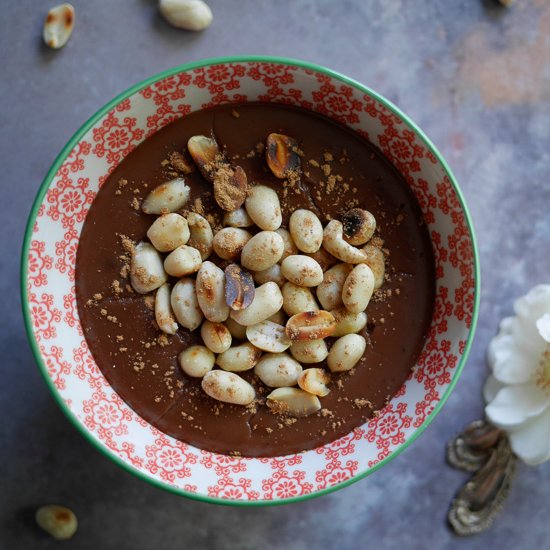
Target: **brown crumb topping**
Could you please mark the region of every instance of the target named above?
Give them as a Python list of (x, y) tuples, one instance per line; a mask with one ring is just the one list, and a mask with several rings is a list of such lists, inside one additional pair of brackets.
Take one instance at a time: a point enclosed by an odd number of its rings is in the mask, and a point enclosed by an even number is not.
[(111, 284), (111, 287), (115, 295), (116, 294), (121, 294), (123, 293), (123, 289), (121, 286), (120, 282), (117, 280), (113, 280)]
[(366, 408), (364, 407), (374, 408), (372, 404), (368, 399), (364, 398), (355, 398), (353, 402), (356, 408)]
[(118, 234), (121, 241), (123, 249), (124, 249), (127, 254), (132, 255), (134, 254), (135, 250), (135, 244), (133, 240), (126, 236), (122, 234)]
[(185, 174), (189, 174), (194, 170), (193, 165), (182, 153), (177, 151), (174, 151), (169, 154), (168, 159), (170, 166), (176, 171)]

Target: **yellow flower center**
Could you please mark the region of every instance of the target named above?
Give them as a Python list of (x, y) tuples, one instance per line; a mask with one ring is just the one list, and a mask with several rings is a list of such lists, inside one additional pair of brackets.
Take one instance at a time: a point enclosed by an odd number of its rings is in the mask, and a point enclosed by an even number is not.
[(541, 355), (539, 362), (539, 366), (536, 372), (535, 377), (535, 381), (538, 386), (546, 393), (550, 395), (550, 344), (547, 344), (545, 351)]

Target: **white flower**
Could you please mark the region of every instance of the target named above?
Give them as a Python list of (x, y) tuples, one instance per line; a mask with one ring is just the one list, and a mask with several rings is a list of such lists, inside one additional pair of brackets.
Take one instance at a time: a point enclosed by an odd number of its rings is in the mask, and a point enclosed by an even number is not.
[(494, 424), (507, 432), (514, 452), (525, 462), (530, 465), (536, 465), (550, 459), (550, 285), (540, 285), (535, 287), (525, 296), (517, 300), (514, 305), (516, 316), (503, 319), (498, 335), (491, 341), (488, 352), (488, 361), (493, 373), (485, 384), (484, 393), (487, 404), (485, 411), (488, 419)]

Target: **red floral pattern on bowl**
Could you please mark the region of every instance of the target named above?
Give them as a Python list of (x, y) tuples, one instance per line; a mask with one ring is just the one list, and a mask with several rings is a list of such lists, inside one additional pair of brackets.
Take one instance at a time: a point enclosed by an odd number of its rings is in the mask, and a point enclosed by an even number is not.
[[(325, 69), (292, 60), (257, 59), (215, 60), (169, 71), (128, 92), (99, 113), (72, 140), (47, 177), (30, 217), (25, 249), (26, 257), (24, 304), (28, 331), (37, 359), (64, 411), (101, 450), (135, 473), (182, 494), (219, 502), (284, 502), (335, 489), (369, 473), (412, 441), (439, 409), (458, 377), (476, 321), (476, 264), (473, 238), (467, 215), (452, 177), (438, 153), (408, 119), (382, 98), (362, 86)], [(260, 100), (298, 105), (323, 114), (345, 124), (375, 143), (404, 175), (420, 204), (432, 238), (437, 267), (436, 305), (430, 333), (417, 365), (400, 391), (376, 417), (347, 436), (315, 450), (291, 456), (267, 459), (235, 458), (204, 451), (168, 437), (140, 418), (111, 388), (96, 365), (83, 337), (74, 296), (74, 267), (80, 231), (91, 202), (114, 167), (145, 138), (181, 116), (209, 105)]]

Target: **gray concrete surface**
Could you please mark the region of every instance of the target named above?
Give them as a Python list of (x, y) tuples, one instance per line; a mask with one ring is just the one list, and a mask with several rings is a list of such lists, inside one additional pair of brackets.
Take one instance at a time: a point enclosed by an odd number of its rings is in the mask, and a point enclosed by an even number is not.
[[(73, 507), (81, 524), (76, 537), (62, 547), (74, 549), (209, 548), (228, 549), (383, 548), (475, 548), (526, 549), (547, 547), (550, 536), (548, 513), (550, 463), (534, 469), (521, 467), (506, 506), (490, 531), (464, 541), (454, 537), (445, 524), (448, 503), (465, 476), (445, 466), (444, 451), (446, 440), (482, 412), (481, 384), (486, 375), (485, 350), (501, 316), (510, 313), (513, 299), (537, 283), (550, 281), (550, 3), (546, 0), (518, 0), (511, 10), (502, 9), (493, 0), (382, 0), (362, 1), (294, 0), (210, 0), (216, 17), (210, 30), (198, 35), (171, 29), (157, 14), (154, 0), (76, 0), (77, 27), (67, 48), (55, 53), (44, 48), (39, 39), (47, 2), (36, 0), (3, 1), (0, 23), (0, 171), (2, 184), (0, 310), (0, 549), (54, 549), (58, 544), (39, 533), (32, 524), (32, 510), (41, 503), (60, 502)], [(62, 416), (37, 372), (23, 329), (18, 294), (19, 253), (25, 221), (33, 198), (50, 163), (80, 124), (113, 96), (143, 78), (180, 63), (210, 56), (241, 53), (277, 54), (311, 60), (350, 75), (386, 95), (412, 116), (436, 143), (453, 167), (470, 205), (479, 240), (483, 276), (480, 323), (470, 359), (459, 385), (438, 418), (417, 443), (381, 471), (349, 488), (322, 498), (282, 508), (236, 509), (196, 503), (161, 491), (127, 474), (93, 449)]]

